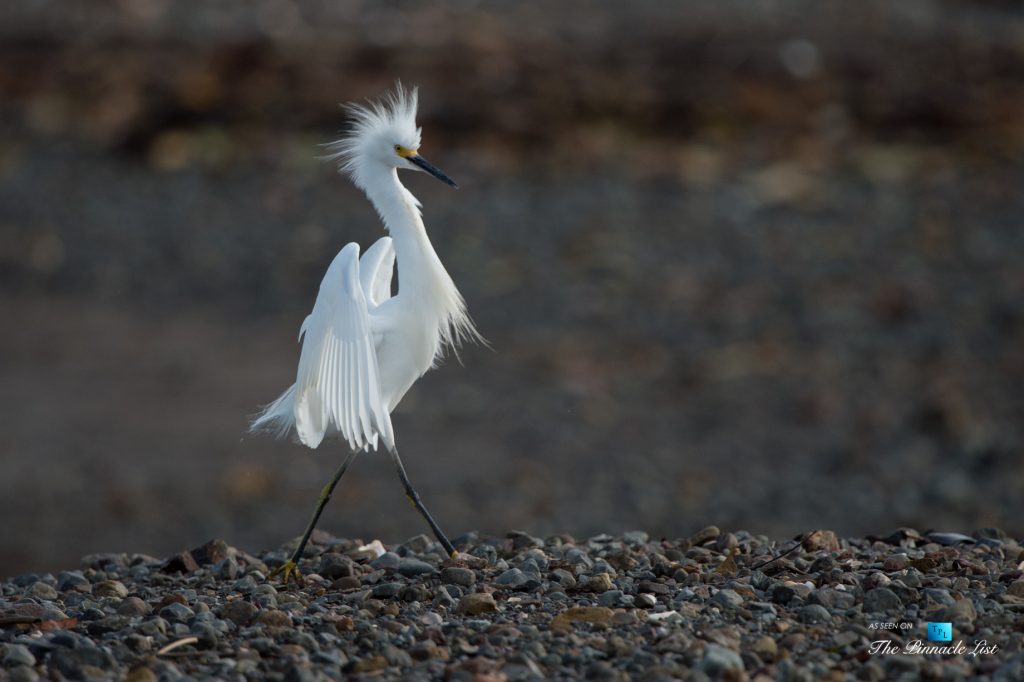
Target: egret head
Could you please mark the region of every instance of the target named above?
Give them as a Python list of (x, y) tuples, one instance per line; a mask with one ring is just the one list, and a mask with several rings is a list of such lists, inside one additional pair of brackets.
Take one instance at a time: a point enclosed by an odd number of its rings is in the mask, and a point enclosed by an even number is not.
[(452, 187), (457, 187), (454, 181), (434, 165), (425, 160), (419, 153), (421, 130), (416, 124), (417, 100), (417, 89), (407, 90), (397, 82), (395, 88), (380, 100), (368, 102), (367, 105), (351, 104), (346, 107), (352, 119), (352, 128), (346, 136), (328, 145), (329, 153), (328, 158), (337, 161), (341, 170), (349, 174), (357, 186), (365, 190), (376, 172), (393, 168), (426, 171)]

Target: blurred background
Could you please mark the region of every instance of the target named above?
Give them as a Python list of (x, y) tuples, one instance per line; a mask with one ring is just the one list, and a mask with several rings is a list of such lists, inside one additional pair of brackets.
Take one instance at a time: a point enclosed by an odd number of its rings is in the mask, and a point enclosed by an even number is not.
[[(410, 476), (447, 532), (594, 534), (638, 528), (676, 538), (709, 524), (785, 537), (823, 526), (847, 534), (884, 534), (901, 525), (962, 531), (989, 525), (1024, 534), (1024, 8), (1010, 1), (820, 0), (562, 3), (458, 2), (439, 4), (337, 0), (15, 0), (0, 11), (0, 574), (60, 569), (90, 551), (139, 551), (162, 556), (218, 536), (251, 551), (277, 546), (302, 532), (318, 493), (342, 458), (341, 444), (313, 450), (246, 434), (247, 418), (294, 381), (298, 331), (329, 261), (349, 240), (368, 245), (382, 230), (367, 200), (316, 155), (345, 127), (339, 103), (380, 95), (397, 79), (420, 86), (425, 155), (461, 183), (458, 193), (422, 174), (403, 178), (424, 205), (428, 232), (493, 350), (472, 347), (415, 385), (393, 417)], [(406, 503), (388, 459), (367, 455), (348, 472), (319, 526), (339, 536), (399, 542), (428, 529)]]

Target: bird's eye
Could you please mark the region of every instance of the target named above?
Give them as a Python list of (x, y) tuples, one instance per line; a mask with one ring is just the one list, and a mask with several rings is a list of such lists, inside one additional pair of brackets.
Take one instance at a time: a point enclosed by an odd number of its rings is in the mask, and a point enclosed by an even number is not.
[(396, 144), (394, 147), (395, 151), (399, 153), (401, 153), (403, 148), (402, 147), (401, 145)]

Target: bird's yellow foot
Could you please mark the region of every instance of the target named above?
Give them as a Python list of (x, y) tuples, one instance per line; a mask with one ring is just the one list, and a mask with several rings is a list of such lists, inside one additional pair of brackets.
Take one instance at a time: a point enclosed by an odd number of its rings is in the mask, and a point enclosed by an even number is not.
[(268, 577), (268, 581), (280, 575), (283, 586), (287, 586), (293, 578), (297, 586), (302, 587), (304, 584), (304, 580), (296, 562), (291, 559), (272, 571)]

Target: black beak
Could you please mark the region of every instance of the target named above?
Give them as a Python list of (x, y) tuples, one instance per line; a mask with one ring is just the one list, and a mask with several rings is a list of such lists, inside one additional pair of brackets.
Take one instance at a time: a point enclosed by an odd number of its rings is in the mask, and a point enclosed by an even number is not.
[(411, 156), (406, 157), (408, 161), (437, 178), (451, 187), (457, 189), (458, 185), (447, 175), (420, 155), (416, 154)]

